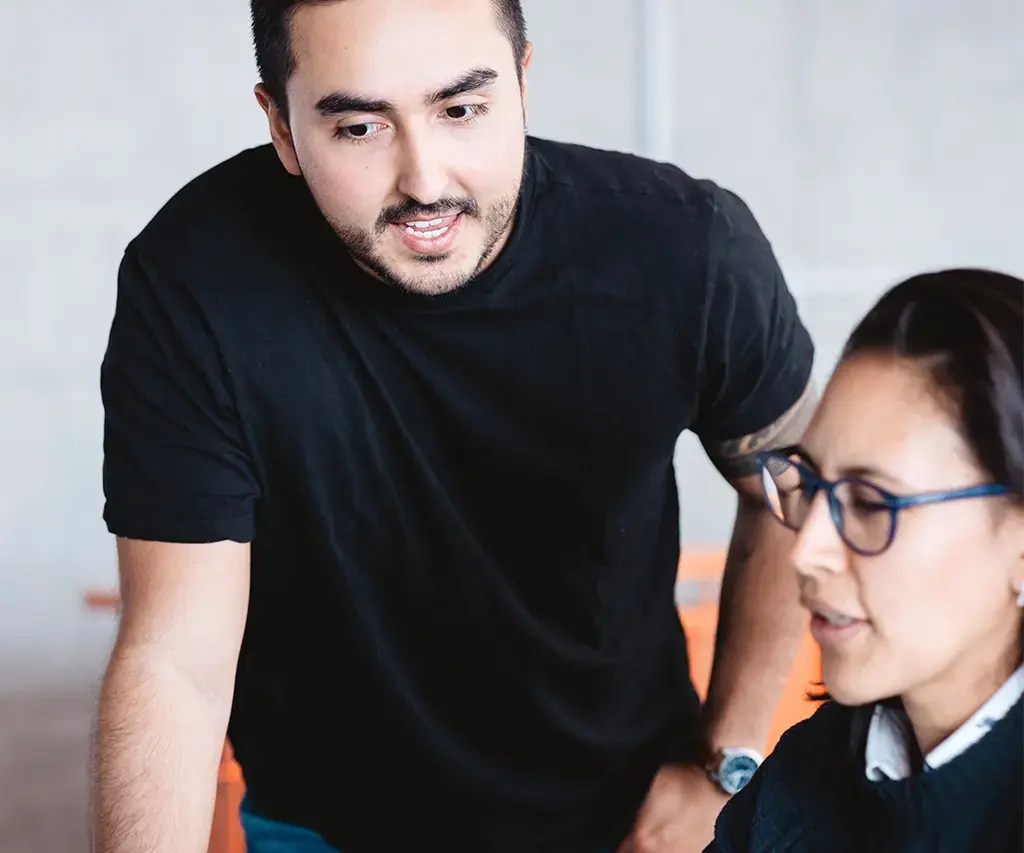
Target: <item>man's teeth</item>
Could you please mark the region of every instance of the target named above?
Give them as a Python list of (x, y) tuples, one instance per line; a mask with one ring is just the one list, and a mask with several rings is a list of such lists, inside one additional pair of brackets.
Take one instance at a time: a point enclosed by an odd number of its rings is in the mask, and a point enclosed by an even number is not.
[(420, 238), (430, 239), (435, 238), (445, 233), (449, 228), (451, 223), (442, 226), (445, 218), (438, 218), (427, 221), (415, 221), (403, 223), (405, 228), (408, 233)]

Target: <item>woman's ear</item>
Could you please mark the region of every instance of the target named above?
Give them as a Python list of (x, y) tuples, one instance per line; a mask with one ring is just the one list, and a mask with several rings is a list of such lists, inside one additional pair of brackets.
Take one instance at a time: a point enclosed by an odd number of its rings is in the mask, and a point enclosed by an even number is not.
[(1010, 585), (1018, 607), (1024, 608), (1024, 508), (1013, 506), (1001, 520), (997, 535), (1006, 545), (1007, 549), (1006, 553), (1010, 564)]

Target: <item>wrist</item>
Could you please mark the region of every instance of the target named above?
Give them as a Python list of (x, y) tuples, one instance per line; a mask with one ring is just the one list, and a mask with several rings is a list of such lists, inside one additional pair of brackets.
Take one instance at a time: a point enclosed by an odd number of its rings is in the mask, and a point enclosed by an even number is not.
[(763, 757), (768, 746), (769, 730), (771, 726), (771, 715), (760, 712), (753, 714), (750, 709), (735, 702), (723, 702), (720, 697), (710, 697), (702, 708), (701, 725), (702, 739), (707, 759), (714, 759), (722, 750), (741, 748), (748, 749)]
[(758, 750), (744, 746), (730, 746), (713, 749), (705, 762), (704, 769), (710, 781), (728, 795), (732, 796), (740, 791), (748, 784), (763, 762), (764, 757)]

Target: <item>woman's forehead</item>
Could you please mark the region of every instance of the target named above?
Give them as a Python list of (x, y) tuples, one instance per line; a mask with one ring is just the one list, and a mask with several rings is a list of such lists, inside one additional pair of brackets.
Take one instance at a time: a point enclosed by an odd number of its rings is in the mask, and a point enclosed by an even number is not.
[(873, 468), (890, 472), (894, 479), (920, 484), (925, 489), (931, 482), (948, 484), (951, 477), (972, 476), (976, 474), (950, 408), (937, 398), (926, 374), (912, 364), (889, 358), (856, 357), (840, 365), (828, 385), (818, 412), (808, 429), (803, 444), (808, 454), (824, 472), (861, 468)]

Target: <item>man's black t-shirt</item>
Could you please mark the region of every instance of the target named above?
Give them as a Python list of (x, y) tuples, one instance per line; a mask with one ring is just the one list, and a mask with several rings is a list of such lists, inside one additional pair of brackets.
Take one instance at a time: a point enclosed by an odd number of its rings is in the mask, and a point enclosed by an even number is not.
[(393, 289), (361, 272), (324, 221), (303, 182), (282, 170), (270, 145), (246, 151), (201, 176), (180, 191), (128, 247), (120, 269), (116, 309), (104, 365), (106, 523), (118, 536), (170, 542), (252, 541), (251, 592), (229, 732), (257, 814), (314, 829), (345, 853), (433, 847), (479, 853), (595, 853), (627, 831), (657, 767), (696, 748), (699, 701), (689, 679), (685, 639), (673, 601), (680, 536), (672, 449), (684, 429), (711, 441), (744, 435), (768, 425), (797, 401), (810, 377), (813, 349), (769, 246), (746, 206), (733, 194), (677, 170), (632, 156), (531, 139), (517, 224), (504, 250), (480, 276), (453, 294), (425, 298)]

